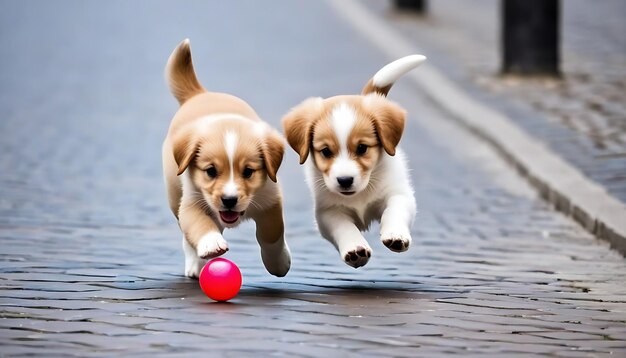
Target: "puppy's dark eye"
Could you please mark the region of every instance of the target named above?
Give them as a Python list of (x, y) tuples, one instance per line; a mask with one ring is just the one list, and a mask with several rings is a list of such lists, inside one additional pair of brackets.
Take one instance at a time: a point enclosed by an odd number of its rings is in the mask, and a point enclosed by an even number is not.
[(244, 178), (248, 179), (252, 176), (255, 171), (256, 170), (246, 167), (243, 172), (242, 175)]
[(363, 155), (367, 152), (368, 148), (368, 146), (364, 144), (359, 144), (356, 149), (356, 154), (359, 155)]
[(218, 174), (216, 169), (214, 168), (216, 167), (211, 167), (207, 169), (206, 172), (209, 177), (213, 178), (217, 177)]
[(325, 147), (325, 148), (321, 150), (321, 154), (326, 158), (328, 158), (332, 157), (333, 154), (331, 150), (327, 147)]

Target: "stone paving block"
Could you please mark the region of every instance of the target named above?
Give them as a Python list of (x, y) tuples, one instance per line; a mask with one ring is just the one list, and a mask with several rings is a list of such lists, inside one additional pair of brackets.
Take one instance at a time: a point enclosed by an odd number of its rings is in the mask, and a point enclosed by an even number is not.
[(393, 350), (397, 347), (419, 347), (420, 345), (407, 340), (403, 337), (399, 335), (395, 336), (384, 335), (373, 337), (355, 335), (347, 338), (349, 339), (361, 342), (368, 344), (372, 346), (385, 346), (392, 350)]
[(3, 346), (3, 352), (8, 356), (25, 356), (32, 355), (56, 357), (67, 356), (72, 356), (75, 351), (74, 349), (64, 348), (59, 348), (55, 349), (50, 347), (33, 347), (22, 345), (14, 345), (12, 344)]
[[(569, 358), (570, 357), (574, 358), (579, 357), (587, 357), (591, 356), (589, 351), (565, 350), (561, 350), (559, 351), (555, 351), (551, 353), (553, 356), (560, 357), (565, 357)], [(616, 356), (617, 352), (615, 351), (608, 351), (610, 352), (600, 353), (602, 354), (595, 353), (593, 354), (598, 356), (599, 357), (609, 357)]]
[(25, 331), (38, 332), (61, 333), (70, 333), (87, 332), (93, 334), (114, 336), (138, 334), (140, 331), (132, 328), (121, 326), (98, 323), (94, 322), (60, 321), (53, 321), (26, 319), (2, 319), (0, 322), (0, 327), (10, 328), (14, 327)]
[(153, 318), (141, 317), (133, 316), (128, 314), (122, 313), (118, 313), (120, 314), (102, 316), (94, 318), (89, 319), (90, 322), (97, 322), (110, 324), (118, 326), (127, 326), (136, 327), (140, 326), (144, 329), (146, 324), (160, 322), (161, 320)]

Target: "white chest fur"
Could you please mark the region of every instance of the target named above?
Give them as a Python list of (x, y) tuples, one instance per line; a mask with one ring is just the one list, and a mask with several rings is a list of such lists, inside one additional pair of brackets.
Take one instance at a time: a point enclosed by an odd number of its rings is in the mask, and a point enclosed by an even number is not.
[(314, 197), (316, 212), (330, 210), (338, 210), (350, 216), (361, 231), (367, 230), (373, 221), (379, 221), (390, 197), (397, 195), (413, 198), (414, 192), (409, 179), (405, 156), (402, 150), (398, 148), (396, 155), (392, 157), (383, 152), (379, 162), (371, 174), (370, 183), (366, 189), (352, 196), (347, 196), (329, 191), (323, 183), (322, 174), (313, 163), (313, 159), (309, 158), (305, 164), (305, 171), (307, 183)]

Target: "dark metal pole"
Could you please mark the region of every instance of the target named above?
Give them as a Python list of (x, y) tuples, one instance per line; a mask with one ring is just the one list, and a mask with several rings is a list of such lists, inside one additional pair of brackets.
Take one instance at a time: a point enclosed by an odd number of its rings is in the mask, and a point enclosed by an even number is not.
[(503, 64), (502, 69), (503, 73), (530, 74), (558, 75), (560, 58), (559, 52), (560, 22), (560, 5), (559, 0), (502, 0), (502, 30)]
[(419, 13), (425, 13), (426, 11), (427, 5), (427, 1), (425, 0), (394, 0), (394, 2), (396, 9), (405, 10), (410, 10)]

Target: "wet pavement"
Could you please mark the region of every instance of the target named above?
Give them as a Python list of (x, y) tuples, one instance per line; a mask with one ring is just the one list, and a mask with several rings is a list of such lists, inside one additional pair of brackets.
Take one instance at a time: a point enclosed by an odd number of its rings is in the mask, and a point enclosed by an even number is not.
[(458, 128), (409, 81), (399, 81), (389, 96), (407, 109), (411, 117), (401, 144), (408, 154), (420, 213), (412, 232), (414, 246), (404, 254), (392, 253), (377, 241), (376, 225), (367, 236), (374, 251), (368, 266), (355, 270), (342, 263), (334, 248), (320, 237), (313, 224), (312, 204), (295, 153), (289, 151), (279, 172), (284, 190), (288, 241), (293, 255), (292, 269), (285, 278), (276, 278), (264, 272), (251, 223), (225, 233), (231, 249), (225, 256), (239, 264), (244, 278), (242, 292), (230, 303), (211, 303), (193, 280), (184, 277), (180, 232), (167, 206), (160, 164), (160, 145), (177, 103), (167, 91), (162, 74), (167, 55), (182, 38), (190, 37), (198, 76), (208, 89), (233, 93), (248, 101), (266, 121), (277, 127), (283, 113), (306, 97), (355, 93), (387, 59), (343, 22), (325, 2), (281, 1), (269, 7), (257, 2), (187, 2), (182, 5), (169, 2), (116, 2), (1, 3), (0, 17), (0, 149), (0, 355), (87, 356), (135, 355), (286, 356), (407, 356), (445, 354), (512, 356), (521, 353), (570, 357), (626, 354), (626, 263), (622, 257), (546, 204), (482, 143)]

